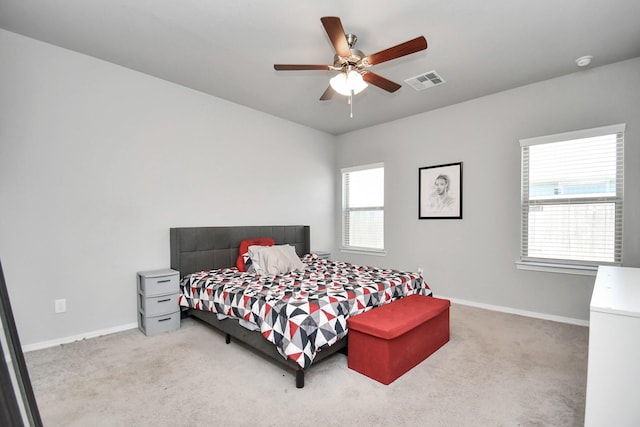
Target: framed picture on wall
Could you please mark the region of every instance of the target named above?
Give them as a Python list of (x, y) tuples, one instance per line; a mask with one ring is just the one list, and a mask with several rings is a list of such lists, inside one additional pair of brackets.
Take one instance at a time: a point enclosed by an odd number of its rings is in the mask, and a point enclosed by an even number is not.
[(453, 163), (419, 168), (419, 219), (462, 219), (462, 162)]

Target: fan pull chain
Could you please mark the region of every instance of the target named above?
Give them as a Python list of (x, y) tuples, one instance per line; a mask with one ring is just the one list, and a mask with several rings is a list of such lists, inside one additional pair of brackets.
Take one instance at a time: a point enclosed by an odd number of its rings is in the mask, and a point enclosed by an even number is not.
[(350, 106), (350, 118), (353, 118), (353, 101), (352, 103), (353, 89), (350, 94), (348, 99), (348, 103)]

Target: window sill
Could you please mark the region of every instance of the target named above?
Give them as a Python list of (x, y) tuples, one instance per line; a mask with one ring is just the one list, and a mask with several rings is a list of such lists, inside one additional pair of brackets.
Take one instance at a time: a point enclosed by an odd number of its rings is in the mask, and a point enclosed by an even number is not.
[(355, 248), (341, 247), (339, 248), (340, 252), (357, 254), (364, 255), (382, 256), (386, 256), (386, 251), (384, 250), (361, 248)]
[(567, 274), (591, 276), (596, 276), (598, 267), (599, 266), (587, 265), (561, 264), (525, 261), (516, 261), (516, 269), (522, 270), (539, 271), (556, 273)]

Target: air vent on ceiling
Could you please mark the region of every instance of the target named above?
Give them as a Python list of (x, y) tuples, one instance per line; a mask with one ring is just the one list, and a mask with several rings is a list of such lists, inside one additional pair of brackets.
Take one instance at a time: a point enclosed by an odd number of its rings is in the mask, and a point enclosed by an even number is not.
[(432, 70), (428, 72), (405, 80), (405, 82), (415, 89), (416, 91), (420, 91), (429, 88), (442, 84), (446, 82), (437, 72)]

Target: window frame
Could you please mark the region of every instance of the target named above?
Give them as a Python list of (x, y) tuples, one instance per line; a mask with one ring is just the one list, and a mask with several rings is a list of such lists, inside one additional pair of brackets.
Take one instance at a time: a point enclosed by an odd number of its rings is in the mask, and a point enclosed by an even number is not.
[[(626, 125), (622, 124), (612, 125), (520, 140), (521, 152), (521, 206), (520, 210), (521, 218), (520, 253), (519, 259), (516, 263), (517, 269), (554, 272), (584, 275), (596, 275), (598, 265), (622, 265), (623, 249), (624, 181), (624, 134)], [(524, 149), (534, 145), (555, 143), (601, 136), (623, 134), (617, 137), (616, 156), (616, 176), (621, 182), (616, 181), (616, 195), (612, 197), (585, 197), (578, 200), (574, 198), (560, 198), (556, 197), (544, 199), (537, 198), (532, 204), (528, 194), (529, 188), (529, 167), (528, 150)], [(614, 236), (614, 262), (557, 259), (553, 258), (541, 258), (531, 257), (526, 253), (528, 246), (528, 215), (530, 206), (551, 205), (564, 205), (573, 203), (580, 204), (598, 204), (615, 203)]]
[[(383, 174), (386, 172), (384, 162), (369, 164), (343, 168), (340, 170), (341, 186), (341, 231), (339, 250), (342, 252), (384, 256), (386, 255), (385, 244), (385, 227), (384, 223), (385, 199), (385, 186), (386, 178), (383, 178), (383, 202), (382, 206), (359, 207), (355, 208), (348, 208), (347, 203), (347, 198), (345, 184), (345, 174), (361, 171), (376, 169), (383, 169)], [(382, 233), (383, 247), (379, 248), (356, 246), (344, 244), (346, 240), (345, 235), (347, 228), (348, 216), (351, 211), (383, 211)]]

